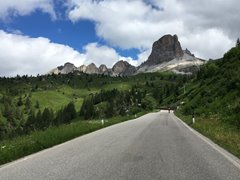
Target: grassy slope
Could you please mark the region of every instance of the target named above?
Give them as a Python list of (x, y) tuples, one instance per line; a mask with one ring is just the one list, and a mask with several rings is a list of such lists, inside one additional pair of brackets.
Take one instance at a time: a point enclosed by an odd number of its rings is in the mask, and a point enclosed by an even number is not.
[(239, 129), (223, 122), (213, 116), (211, 117), (196, 117), (196, 123), (192, 125), (192, 116), (188, 116), (184, 115), (179, 112), (174, 113), (189, 125), (198, 131), (212, 140), (216, 143), (230, 152), (240, 158), (240, 134)]
[[(100, 91), (100, 89), (96, 89), (96, 88), (90, 90), (84, 89), (75, 89), (68, 86), (61, 86), (54, 90), (38, 91), (32, 93), (31, 101), (33, 105), (38, 101), (40, 105), (40, 109), (42, 110), (46, 107), (51, 108), (55, 110), (59, 110), (60, 109), (66, 105), (71, 101), (73, 101), (77, 110), (79, 110), (83, 102), (84, 97), (92, 93), (96, 93)], [(115, 83), (106, 85), (102, 87), (102, 89), (109, 90), (116, 88), (120, 90), (127, 90), (131, 89), (131, 86), (129, 82), (125, 82), (121, 83)]]
[(59, 110), (60, 109), (66, 105), (71, 101), (73, 101), (75, 104), (77, 110), (79, 110), (83, 101), (84, 97), (90, 93), (94, 93), (96, 91), (88, 91), (85, 89), (79, 89), (81, 90), (74, 89), (70, 87), (65, 86), (61, 86), (55, 90), (50, 90), (33, 92), (31, 100), (33, 104), (36, 104), (36, 101), (38, 101), (40, 105), (40, 108), (43, 109), (46, 107), (51, 108), (55, 110)]
[[(176, 114), (182, 119), (194, 128), (218, 144), (231, 152), (240, 158), (240, 73), (240, 47), (231, 49), (221, 60), (210, 62), (202, 68), (197, 78), (185, 85), (186, 89), (186, 94), (183, 94), (178, 97), (179, 102), (185, 102), (180, 107)], [(192, 113), (194, 111), (196, 119), (196, 124), (192, 125), (191, 121)]]

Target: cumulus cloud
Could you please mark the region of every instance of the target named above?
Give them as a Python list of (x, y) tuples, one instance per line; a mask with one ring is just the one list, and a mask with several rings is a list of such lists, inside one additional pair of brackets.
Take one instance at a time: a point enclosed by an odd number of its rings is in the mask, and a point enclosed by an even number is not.
[(96, 43), (92, 43), (88, 44), (84, 47), (84, 51), (81, 53), (66, 45), (60, 44), (55, 43), (46, 38), (41, 37), (37, 38), (33, 38), (19, 34), (13, 34), (0, 30), (0, 37), (1, 41), (0, 46), (0, 76), (16, 76), (17, 74), (22, 75), (26, 74), (30, 75), (45, 74), (52, 69), (67, 62), (71, 62), (77, 66), (79, 66), (83, 64), (87, 65), (93, 62), (98, 66), (103, 63), (110, 67), (116, 62), (121, 59), (128, 61), (128, 62), (133, 64), (138, 61), (136, 61), (131, 58), (122, 57), (112, 48), (107, 46), (103, 46)]
[(223, 57), (224, 53), (228, 51), (230, 47), (233, 47), (235, 42), (233, 41), (220, 30), (218, 29), (208, 29), (208, 30), (194, 34), (191, 34), (187, 37), (181, 37), (180, 40), (181, 41), (183, 46), (187, 47), (191, 47), (193, 49), (192, 53), (197, 57), (208, 58), (219, 58)]
[(130, 57), (124, 57), (118, 54), (118, 52), (114, 49), (108, 46), (102, 45), (97, 44), (99, 43), (90, 43), (84, 47), (85, 63), (87, 65), (93, 62), (98, 66), (102, 65), (100, 64), (104, 64), (108, 67), (111, 68), (117, 61), (122, 60), (129, 62), (131, 64), (137, 66), (140, 61), (137, 59), (135, 60)]
[(56, 14), (54, 10), (53, 0), (1, 0), (0, 3), (0, 19), (2, 20), (6, 20), (12, 17), (20, 15), (21, 16), (28, 15), (36, 10), (41, 10), (42, 12), (50, 14), (51, 17), (54, 21), (56, 18)]
[(74, 23), (83, 19), (92, 20), (96, 25), (96, 32), (98, 36), (104, 39), (112, 45), (117, 46), (123, 49), (136, 48), (140, 49), (142, 51), (150, 49), (153, 42), (165, 34), (177, 34), (182, 42), (183, 47), (191, 50), (196, 54), (203, 58), (217, 58), (222, 56), (222, 54), (234, 44), (237, 37), (240, 36), (239, 32), (240, 24), (240, 12), (237, 0), (231, 0), (227, 1), (223, 0), (216, 0), (212, 1), (204, 0), (189, 1), (183, 0), (124, 0), (118, 1), (108, 0), (96, 1), (74, 0), (70, 0), (68, 1), (70, 9), (68, 13), (69, 19)]
[(27, 36), (20, 35), (7, 33), (1, 30), (0, 31), (0, 37), (1, 41), (0, 46), (0, 76), (14, 76), (18, 74), (20, 75), (27, 74), (32, 75), (41, 74), (45, 74), (49, 70), (62, 64), (68, 61), (78, 64), (84, 63), (85, 59), (85, 56), (76, 51), (70, 47), (65, 45), (57, 44), (50, 41), (49, 39), (41, 37), (37, 38), (31, 38)]
[[(150, 6), (146, 6), (146, 4), (141, 1), (129, 1), (125, 0), (117, 1), (93, 1), (75, 0), (70, 1), (76, 5), (69, 13), (69, 18), (74, 22), (83, 19), (87, 19), (92, 20), (96, 22), (96, 32), (98, 36), (102, 37), (113, 45), (119, 46), (122, 48), (126, 49), (134, 47), (139, 48), (139, 49), (148, 47), (149, 43), (152, 43), (152, 40), (156, 38), (156, 34), (158, 30), (150, 27), (154, 22), (151, 22), (156, 14), (154, 10)], [(146, 22), (150, 26), (146, 29)]]
[(104, 64), (108, 66), (108, 67), (112, 67), (113, 63), (119, 60), (119, 56), (117, 52), (114, 49), (107, 46), (101, 46), (96, 43), (90, 43), (84, 47), (86, 59), (86, 64), (89, 64), (93, 62), (98, 66), (99, 66), (102, 64)]

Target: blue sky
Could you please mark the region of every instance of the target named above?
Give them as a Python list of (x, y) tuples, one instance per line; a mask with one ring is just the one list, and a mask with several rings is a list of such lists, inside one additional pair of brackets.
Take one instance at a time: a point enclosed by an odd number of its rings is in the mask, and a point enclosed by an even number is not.
[(97, 37), (94, 28), (94, 23), (88, 20), (84, 20), (77, 23), (72, 23), (71, 21), (63, 19), (54, 21), (50, 19), (49, 15), (40, 11), (37, 11), (27, 16), (19, 16), (15, 18), (9, 22), (5, 23), (6, 22), (1, 22), (0, 28), (5, 30), (11, 33), (11, 31), (18, 30), (24, 35), (27, 35), (34, 38), (41, 37), (45, 37), (56, 43), (65, 44), (70, 46), (79, 51), (82, 51), (82, 47), (86, 44), (90, 42), (98, 42), (105, 43), (101, 39)]
[[(87, 65), (93, 62), (98, 66), (105, 63), (109, 68), (119, 60), (123, 59), (134, 65), (138, 65), (146, 60), (151, 51), (152, 43), (161, 37), (166, 34), (177, 34), (181, 43), (183, 48), (188, 48), (198, 57), (207, 59), (221, 57), (228, 49), (234, 45), (235, 41), (239, 36), (240, 16), (237, 0), (230, 0), (227, 2), (220, 0), (214, 0), (210, 2), (206, 0), (198, 0), (191, 2), (172, 0), (104, 0), (99, 1), (87, 0), (12, 0), (8, 1), (4, 0), (0, 0), (0, 39), (3, 41), (0, 44), (0, 76), (11, 76), (27, 74), (31, 75), (43, 74), (55, 67), (63, 64), (66, 62), (71, 62), (78, 66), (85, 64)], [(223, 11), (225, 16), (219, 19)]]

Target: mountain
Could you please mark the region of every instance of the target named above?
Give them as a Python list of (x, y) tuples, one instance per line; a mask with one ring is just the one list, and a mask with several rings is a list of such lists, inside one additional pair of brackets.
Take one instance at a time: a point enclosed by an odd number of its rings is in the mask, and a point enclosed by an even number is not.
[(54, 73), (55, 74), (66, 74), (71, 72), (76, 71), (89, 74), (101, 74), (115, 76), (128, 76), (137, 74), (142, 73), (150, 72), (167, 71), (172, 71), (176, 73), (186, 74), (190, 74), (194, 72), (199, 71), (201, 65), (205, 64), (205, 60), (195, 57), (188, 49), (182, 50), (181, 44), (178, 39), (177, 35), (165, 35), (155, 42), (153, 44), (151, 53), (147, 60), (138, 67), (133, 66), (126, 61), (121, 60), (116, 63), (113, 67), (109, 69), (106, 65), (102, 64), (99, 68), (93, 63), (92, 63), (87, 66), (83, 65), (77, 68), (73, 64), (69, 63), (64, 64), (64, 66), (60, 66), (54, 69), (49, 72), (50, 74)]
[(99, 73), (101, 74), (108, 75), (109, 74), (109, 70), (106, 65), (103, 64), (99, 66)]
[(99, 69), (97, 67), (94, 63), (89, 64), (86, 68), (86, 72), (84, 73), (91, 74), (98, 74), (99, 73)]
[(126, 76), (134, 74), (136, 71), (137, 70), (135, 66), (133, 66), (126, 61), (120, 60), (122, 61), (119, 61), (113, 66), (112, 71), (112, 75), (114, 76), (118, 76), (118, 75), (122, 76)]
[(88, 66), (82, 65), (76, 69), (81, 72), (86, 73), (87, 67)]
[(178, 73), (191, 73), (199, 70), (200, 65), (204, 64), (206, 61), (199, 58), (196, 58), (188, 49), (184, 50), (183, 51), (179, 41), (177, 35), (165, 35), (157, 41), (153, 43), (152, 50), (152, 51), (146, 62), (142, 63), (139, 67), (137, 73), (151, 72), (164, 71), (172, 71)]
[(66, 63), (62, 66), (58, 66), (58, 67), (50, 71), (48, 74), (67, 74), (76, 70), (78, 69), (74, 66), (74, 64), (68, 62)]
[(172, 36), (170, 35), (165, 35), (157, 41), (153, 43), (152, 50), (152, 51), (148, 59), (143, 65), (148, 65), (152, 66), (153, 65), (157, 65), (162, 63), (167, 62), (173, 59), (177, 58), (181, 58), (183, 55), (184, 54), (179, 41), (177, 35)]

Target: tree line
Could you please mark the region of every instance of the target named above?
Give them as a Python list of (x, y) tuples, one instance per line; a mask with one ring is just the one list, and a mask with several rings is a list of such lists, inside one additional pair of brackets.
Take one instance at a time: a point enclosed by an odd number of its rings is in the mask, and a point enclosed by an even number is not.
[(100, 93), (92, 94), (84, 99), (82, 106), (80, 110), (80, 116), (87, 120), (87, 119), (102, 118), (107, 118), (112, 117), (118, 115), (122, 115), (133, 114), (145, 109), (145, 110), (153, 108), (151, 102), (147, 102), (145, 98), (146, 98), (146, 91), (143, 91), (137, 88), (138, 87), (134, 87), (129, 91), (120, 91), (117, 89), (115, 89), (107, 91), (102, 90)]
[(70, 123), (73, 119), (77, 117), (77, 113), (73, 102), (69, 103), (64, 107), (55, 113), (51, 108), (45, 108), (41, 111), (39, 108), (39, 103), (37, 102), (34, 109), (31, 105), (31, 102), (29, 97), (26, 98), (24, 103), (21, 97), (19, 97), (17, 103), (15, 104), (12, 97), (4, 95), (1, 99), (1, 103), (3, 104), (2, 113), (0, 110), (0, 139), (11, 138), (20, 135), (26, 134), (36, 130), (43, 130), (51, 126), (57, 126), (63, 124)]

